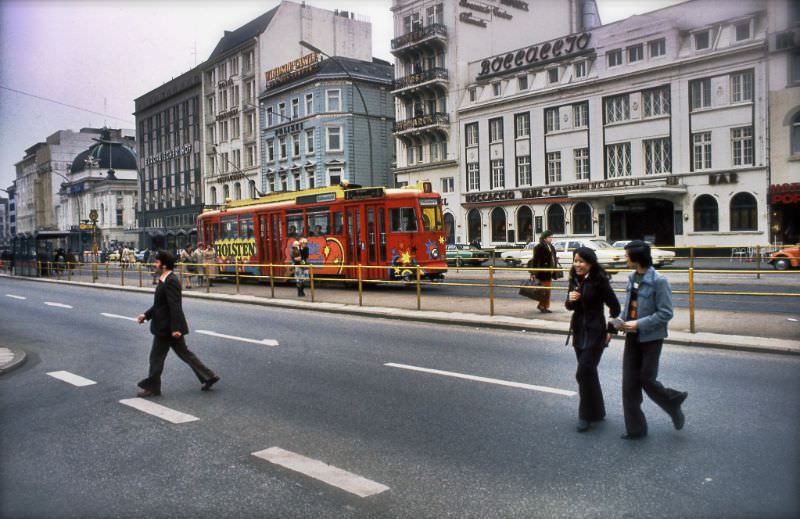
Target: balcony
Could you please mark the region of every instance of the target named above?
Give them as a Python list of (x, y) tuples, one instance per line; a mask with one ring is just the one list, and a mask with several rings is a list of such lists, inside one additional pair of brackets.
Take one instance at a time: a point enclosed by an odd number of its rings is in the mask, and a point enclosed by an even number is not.
[(412, 74), (396, 79), (394, 83), (394, 89), (393, 93), (396, 94), (402, 91), (411, 91), (424, 86), (431, 86), (434, 84), (444, 84), (448, 82), (449, 78), (449, 74), (447, 69), (438, 67)]
[(449, 131), (449, 115), (446, 113), (439, 112), (435, 113), (421, 115), (416, 117), (394, 122), (393, 132), (399, 137), (408, 136), (425, 132), (437, 132), (447, 134)]
[(410, 49), (415, 48), (421, 45), (427, 45), (444, 47), (447, 40), (447, 29), (445, 25), (436, 23), (424, 27), (420, 27), (399, 37), (395, 38), (391, 41), (392, 53), (396, 55), (401, 54)]

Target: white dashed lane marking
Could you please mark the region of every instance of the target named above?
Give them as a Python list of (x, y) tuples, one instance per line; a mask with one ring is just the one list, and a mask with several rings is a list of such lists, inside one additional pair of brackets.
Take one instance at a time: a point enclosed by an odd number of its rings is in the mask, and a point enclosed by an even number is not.
[(185, 423), (200, 420), (197, 417), (163, 406), (142, 398), (132, 398), (118, 401), (122, 404), (126, 405), (169, 422), (176, 424)]
[(101, 313), (101, 315), (110, 318), (126, 320), (137, 322), (137, 318), (120, 315), (116, 314), (106, 313)]
[(56, 371), (52, 372), (49, 372), (46, 374), (52, 377), (63, 381), (78, 387), (80, 387), (97, 384), (96, 382), (86, 378), (74, 374), (67, 371)]
[(196, 330), (196, 333), (221, 338), (233, 340), (261, 345), (266, 346), (278, 346), (278, 341), (269, 339), (254, 339), (246, 338), (230, 335), (223, 334), (216, 332), (205, 330)]
[(7, 297), (14, 299), (22, 300), (26, 300), (27, 298), (23, 296), (21, 296), (10, 294), (6, 294), (6, 298)]
[(363, 498), (389, 490), (389, 487), (344, 470), (314, 459), (276, 447), (272, 447), (264, 450), (252, 453), (253, 456), (263, 459), (271, 463), (281, 466), (331, 485)]
[(536, 391), (567, 396), (574, 396), (577, 392), (549, 387), (545, 386), (535, 385), (478, 376), (453, 372), (401, 364), (391, 363), (386, 363), (384, 366), (445, 376), (467, 380), (487, 383), (509, 387)]
[(71, 309), (74, 308), (70, 305), (61, 303), (53, 302), (44, 302), (44, 304), (49, 306), (61, 308)]

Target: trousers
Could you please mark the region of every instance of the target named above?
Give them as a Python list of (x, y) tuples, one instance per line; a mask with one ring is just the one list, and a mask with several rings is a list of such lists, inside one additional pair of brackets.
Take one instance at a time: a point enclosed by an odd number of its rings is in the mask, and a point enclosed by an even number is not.
[(647, 434), (647, 422), (641, 406), (643, 400), (642, 391), (669, 415), (673, 416), (679, 409), (678, 399), (682, 396), (680, 392), (662, 385), (657, 379), (660, 356), (663, 340), (644, 342), (638, 341), (638, 334), (628, 334), (626, 337), (623, 358), (622, 398), (625, 423), (627, 433), (633, 435)]
[[(548, 289), (544, 291), (545, 297), (539, 303), (537, 306), (540, 309), (549, 309), (551, 304), (551, 296), (552, 290)], [(540, 281), (540, 285), (544, 287), (552, 287), (552, 280), (547, 280), (545, 281)]]
[(154, 336), (149, 359), (149, 370), (148, 377), (140, 381), (137, 385), (141, 388), (155, 392), (161, 392), (161, 375), (163, 371), (165, 360), (170, 349), (174, 350), (177, 356), (191, 368), (202, 384), (214, 377), (214, 374), (209, 368), (205, 366), (195, 354), (189, 350), (182, 335), (178, 340), (172, 337)]
[(602, 420), (606, 414), (603, 396), (597, 369), (603, 353), (604, 348), (593, 347), (584, 349), (574, 348), (578, 362), (576, 374), (579, 390), (579, 419), (591, 422)]

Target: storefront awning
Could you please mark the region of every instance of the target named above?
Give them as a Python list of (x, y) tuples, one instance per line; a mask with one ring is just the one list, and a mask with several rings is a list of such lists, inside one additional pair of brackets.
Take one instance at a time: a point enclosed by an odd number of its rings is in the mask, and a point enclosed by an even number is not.
[(633, 196), (638, 197), (654, 195), (685, 195), (688, 189), (684, 186), (648, 186), (634, 186), (617, 189), (600, 190), (570, 191), (567, 198), (574, 199), (586, 199), (607, 198)]

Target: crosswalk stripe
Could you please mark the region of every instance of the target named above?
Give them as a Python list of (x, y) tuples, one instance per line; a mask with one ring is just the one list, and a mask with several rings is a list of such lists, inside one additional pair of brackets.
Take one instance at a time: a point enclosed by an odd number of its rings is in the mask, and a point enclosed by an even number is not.
[(262, 345), (267, 346), (278, 346), (278, 341), (269, 339), (252, 339), (246, 338), (230, 335), (222, 334), (217, 332), (205, 330), (196, 330), (196, 333), (221, 338)]
[(101, 312), (101, 315), (106, 317), (111, 318), (126, 320), (137, 322), (136, 318), (126, 316), (115, 314)]
[(456, 378), (494, 384), (509, 387), (531, 390), (567, 396), (574, 396), (577, 392), (544, 386), (528, 384), (498, 379), (477, 376), (453, 372), (434, 369), (394, 363), (385, 363), (384, 366), (440, 375)]
[(257, 457), (321, 481), (332, 486), (336, 487), (363, 498), (389, 490), (389, 487), (344, 470), (305, 456), (276, 447), (272, 447), (251, 454)]
[(96, 384), (96, 382), (91, 380), (69, 372), (67, 371), (56, 371), (52, 372), (49, 372), (46, 374), (52, 377), (63, 381), (78, 387), (81, 387)]
[(126, 405), (169, 422), (176, 424), (185, 423), (200, 420), (197, 417), (163, 406), (142, 398), (131, 398), (118, 401), (122, 404)]
[(74, 308), (70, 305), (61, 303), (53, 302), (44, 302), (44, 304), (49, 306), (63, 308), (70, 309)]

